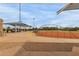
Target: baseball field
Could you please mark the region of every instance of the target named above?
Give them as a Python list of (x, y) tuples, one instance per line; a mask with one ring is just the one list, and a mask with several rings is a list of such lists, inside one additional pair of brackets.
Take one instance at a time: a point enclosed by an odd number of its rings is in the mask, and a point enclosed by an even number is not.
[[(16, 57), (16, 55), (21, 56), (53, 56), (53, 55), (57, 56), (61, 55), (62, 57), (64, 55), (65, 56), (78, 55), (79, 57), (79, 40), (77, 39), (73, 39), (59, 38), (52, 38), (46, 37), (36, 36), (35, 33), (31, 32), (32, 31), (28, 31), (26, 32), (22, 32), (16, 33), (18, 32), (14, 33), (6, 33), (6, 35), (2, 37), (0, 37), (0, 56), (11, 56), (15, 55)], [(50, 32), (49, 30), (48, 32)]]

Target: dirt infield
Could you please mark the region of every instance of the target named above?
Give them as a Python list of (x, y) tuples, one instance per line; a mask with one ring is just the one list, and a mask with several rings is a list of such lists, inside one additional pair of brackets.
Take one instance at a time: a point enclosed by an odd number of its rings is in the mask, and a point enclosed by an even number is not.
[(50, 37), (59, 38), (70, 38), (75, 39), (73, 38), (78, 39), (79, 39), (79, 32), (73, 31), (39, 31), (35, 34), (38, 36), (40, 36)]
[(17, 56), (79, 56), (79, 43), (54, 43), (50, 42), (52, 43), (48, 42), (26, 42), (22, 47), (19, 51), (18, 49), (18, 52), (14, 55)]
[(26, 32), (22, 32), (16, 33), (18, 32), (14, 33), (6, 33), (6, 36), (0, 37), (0, 56), (14, 56), (12, 55), (17, 56), (76, 56), (74, 55), (78, 56), (77, 55), (79, 56), (79, 40), (78, 39), (74, 39), (60, 38), (54, 38), (44, 37), (36, 36), (34, 32), (28, 31)]

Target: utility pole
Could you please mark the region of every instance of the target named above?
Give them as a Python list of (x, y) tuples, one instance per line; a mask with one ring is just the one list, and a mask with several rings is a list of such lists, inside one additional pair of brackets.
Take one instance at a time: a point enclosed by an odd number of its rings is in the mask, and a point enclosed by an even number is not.
[[(19, 17), (19, 23), (21, 24), (22, 23), (21, 18), (21, 3), (19, 3), (19, 9), (18, 7), (19, 11), (18, 15)], [(20, 24), (20, 29), (19, 29), (21, 32), (21, 26)]]
[(19, 22), (21, 23), (22, 22), (21, 19), (21, 3), (19, 3)]

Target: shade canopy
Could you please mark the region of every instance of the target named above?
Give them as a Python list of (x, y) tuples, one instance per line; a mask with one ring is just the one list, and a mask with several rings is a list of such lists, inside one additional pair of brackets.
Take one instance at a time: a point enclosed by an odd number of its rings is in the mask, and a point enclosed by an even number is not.
[(6, 24), (14, 26), (18, 26), (29, 27), (33, 27), (31, 26), (23, 23), (17, 22), (12, 22), (8, 23), (3, 23)]
[(69, 3), (64, 6), (64, 7), (57, 11), (57, 14), (61, 13), (62, 11), (73, 10), (79, 9), (79, 3)]

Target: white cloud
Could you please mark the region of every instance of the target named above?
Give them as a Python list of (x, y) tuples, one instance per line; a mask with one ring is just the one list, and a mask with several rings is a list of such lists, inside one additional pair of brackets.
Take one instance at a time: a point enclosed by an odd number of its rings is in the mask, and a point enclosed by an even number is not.
[(66, 11), (62, 13), (59, 15), (57, 15), (56, 19), (51, 21), (51, 24), (57, 24), (63, 26), (78, 26), (79, 25), (78, 21), (79, 23), (79, 18), (78, 20), (79, 16), (79, 11), (78, 13), (79, 10), (74, 10), (76, 11)]
[[(12, 21), (16, 20), (14, 21), (18, 20), (19, 16), (18, 18), (19, 12), (19, 10), (11, 7), (8, 7), (4, 5), (0, 5), (0, 17), (4, 19), (4, 21)], [(21, 16), (27, 18), (28, 17), (32, 18), (33, 16), (33, 14), (32, 16), (30, 12), (27, 12), (21, 11)]]

